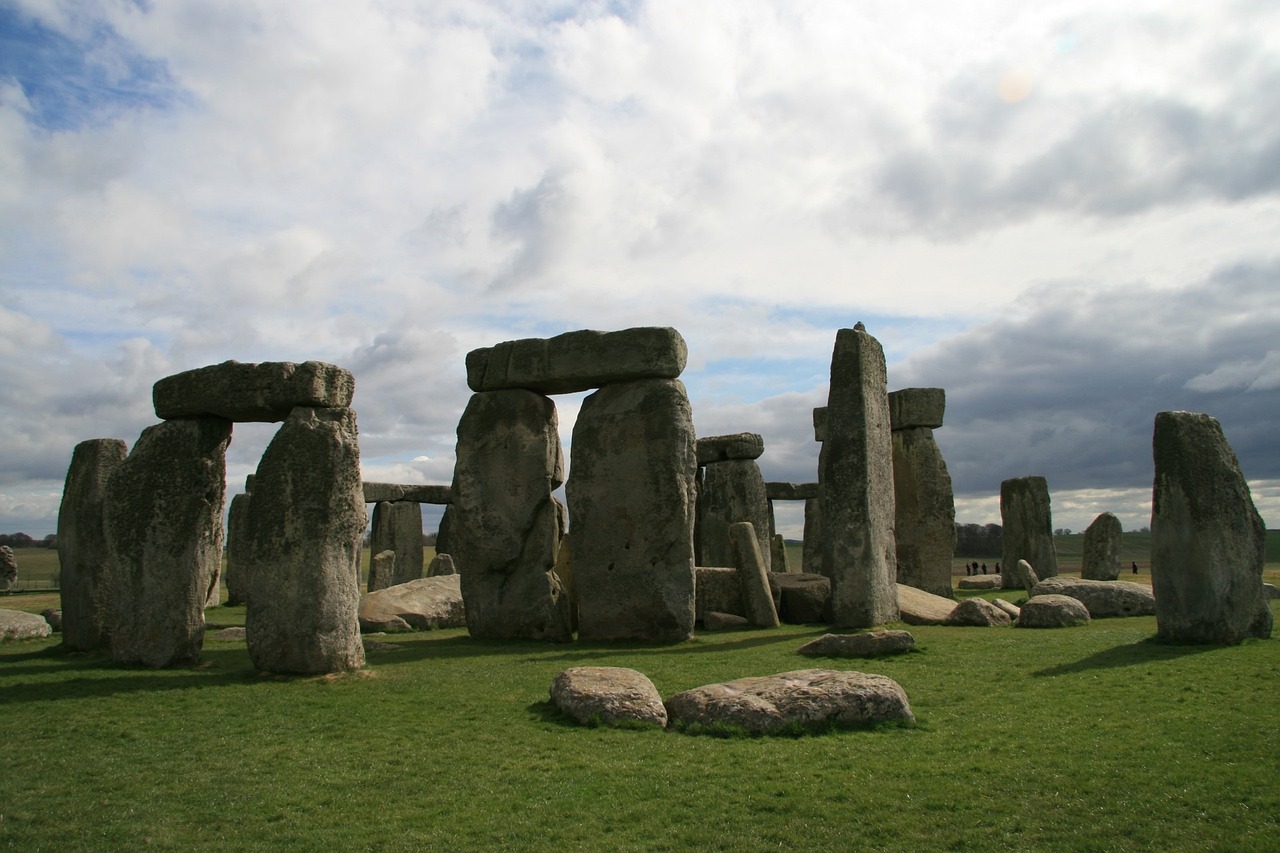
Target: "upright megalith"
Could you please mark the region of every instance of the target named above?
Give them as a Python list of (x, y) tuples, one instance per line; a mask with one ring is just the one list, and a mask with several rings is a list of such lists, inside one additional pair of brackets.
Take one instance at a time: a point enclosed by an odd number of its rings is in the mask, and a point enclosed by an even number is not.
[(822, 492), (823, 460), (822, 450), (827, 434), (827, 407), (823, 406), (812, 409), (812, 422), (814, 429), (814, 438), (819, 444), (818, 482), (814, 484), (817, 492), (805, 501), (802, 562), (805, 573), (821, 574), (827, 577), (832, 576), (825, 563), (825, 537), (823, 532), (821, 496)]
[(886, 367), (882, 346), (859, 322), (855, 328), (838, 330), (832, 360), (826, 435), (820, 457), (825, 570), (832, 579), (834, 624), (839, 627), (870, 627), (898, 619), (894, 529), (894, 484)]
[(177, 419), (195, 417), (218, 417), (237, 422), (283, 422), (295, 407), (344, 408), (350, 406), (354, 391), (354, 377), (348, 370), (315, 360), (302, 363), (282, 362), (245, 363), (229, 361), (179, 373), (157, 381), (153, 387), (153, 402), (157, 416), (163, 419)]
[(765, 565), (758, 538), (751, 522), (743, 521), (730, 525), (729, 533), (743, 601), (747, 611), (746, 616), (752, 624), (761, 627), (776, 627), (780, 624), (771, 589), (768, 569)]
[(676, 329), (661, 327), (641, 327), (613, 332), (586, 330), (570, 332), (547, 339), (525, 339), (500, 343), (492, 347), (473, 350), (466, 357), (468, 387), (477, 392), (510, 389), (527, 389), (546, 394), (571, 393), (639, 379), (660, 378), (673, 379), (681, 375), (687, 360), (687, 346)]
[(1121, 569), (1120, 552), (1122, 541), (1122, 524), (1113, 513), (1105, 512), (1098, 515), (1084, 532), (1082, 553), (1081, 578), (1092, 580), (1115, 581), (1118, 577)]
[(223, 577), (227, 592), (226, 606), (232, 606), (246, 604), (248, 587), (247, 574), (248, 569), (247, 530), (253, 475), (249, 475), (246, 479), (245, 491), (232, 497), (228, 507), (225, 555), (225, 566)]
[(732, 565), (734, 552), (730, 536), (730, 525), (741, 522), (751, 522), (768, 570), (771, 565), (771, 551), (769, 543), (772, 528), (766, 485), (756, 459), (763, 453), (763, 439), (757, 433), (739, 434), (699, 438), (696, 445), (699, 465), (703, 466), (697, 497), (697, 561), (699, 565), (716, 566)]
[(356, 415), (350, 408), (319, 408), (295, 407), (265, 450), (255, 476), (247, 526), (248, 576), (246, 639), (251, 660), (260, 671), (289, 674), (323, 674), (358, 669), (365, 663), (358, 622), (360, 551), (367, 518), (361, 485)]
[(110, 574), (104, 505), (109, 497), (108, 483), (111, 476), (128, 455), (125, 441), (111, 438), (84, 440), (75, 447), (66, 477), (57, 523), (57, 547), (60, 566), (60, 589), (63, 645), (71, 650), (86, 651), (109, 647)]
[[(578, 606), (579, 638), (590, 640), (634, 639), (652, 642), (678, 642), (692, 636), (695, 615), (693, 530), (695, 517), (697, 460), (691, 409), (683, 383), (673, 379), (646, 379), (604, 386), (584, 400), (572, 436), (573, 462), (567, 486), (568, 507), (573, 529), (573, 577)], [(468, 569), (460, 558), (461, 571)]]
[[(1003, 530), (1002, 566), (1012, 570), (1019, 560), (1027, 560), (1041, 579), (1058, 575), (1056, 551), (1052, 536), (1052, 524), (1049, 492), (1046, 479), (1041, 476), (1026, 476), (1004, 480), (1001, 484), (1000, 502)], [(1018, 588), (1020, 584), (1015, 572), (1007, 570), (1003, 575), (1003, 588)]]
[(202, 649), (205, 605), (221, 564), (223, 534), (222, 517), (225, 494), (225, 451), (231, 436), (231, 422), (221, 418), (204, 417), (164, 422), (144, 430), (128, 456), (116, 466), (108, 481), (104, 516), (111, 572), (110, 641), (111, 654), (115, 662), (160, 667), (198, 660)]
[[(375, 503), (372, 518), (370, 540), (370, 553), (375, 554), (388, 550), (395, 553), (394, 574), (387, 585), (396, 585), (418, 579), (423, 576), (423, 526), (420, 504), (410, 501), (382, 502)], [(375, 589), (370, 585), (369, 592)]]
[(952, 597), (951, 565), (956, 543), (954, 496), (949, 472), (933, 434), (933, 429), (942, 425), (946, 394), (942, 388), (908, 388), (888, 394), (892, 434), (896, 553), (898, 582), (942, 596)]
[(1153, 444), (1155, 471), (1152, 518), (1152, 584), (1156, 605), (1157, 637), (1164, 641), (1215, 644), (1236, 644), (1249, 637), (1270, 637), (1274, 620), (1262, 584), (1266, 532), (1237, 459), (1216, 419), (1204, 413), (1162, 412), (1155, 417)]
[(370, 567), (367, 582), (367, 592), (375, 592), (395, 585), (396, 555), (394, 550), (387, 550), (375, 551), (371, 549)]
[(569, 600), (553, 570), (562, 532), (553, 492), (564, 480), (564, 465), (555, 406), (549, 398), (532, 390), (510, 389), (474, 393), (458, 423), (456, 458), (450, 513), (449, 551), (457, 562), (469, 633), (476, 638), (518, 638), (566, 641), (571, 639)]

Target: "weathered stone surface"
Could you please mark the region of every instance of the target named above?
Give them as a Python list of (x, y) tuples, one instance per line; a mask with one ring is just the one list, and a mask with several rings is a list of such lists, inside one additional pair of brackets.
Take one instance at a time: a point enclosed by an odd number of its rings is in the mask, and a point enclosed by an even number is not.
[(316, 361), (246, 363), (229, 361), (183, 372), (158, 380), (153, 387), (153, 403), (157, 416), (165, 420), (196, 417), (216, 417), (238, 422), (282, 422), (294, 407), (344, 408), (350, 406), (354, 391), (354, 378), (350, 372), (334, 365)]
[(640, 327), (614, 332), (587, 330), (571, 332), (547, 339), (525, 339), (500, 343), (492, 347), (474, 350), (466, 356), (467, 380), (472, 391), (492, 391), (519, 388), (550, 394), (579, 392), (612, 384), (645, 379), (675, 379), (682, 373), (687, 360), (687, 345), (674, 328)]
[(813, 656), (848, 657), (872, 657), (902, 653), (914, 650), (916, 642), (913, 635), (904, 630), (875, 630), (857, 634), (826, 634), (806, 644), (799, 649), (797, 653)]
[(969, 598), (958, 603), (947, 620), (947, 624), (959, 626), (994, 627), (1011, 625), (1011, 616), (999, 607), (981, 598)]
[(804, 515), (804, 527), (802, 549), (802, 572), (815, 573), (830, 577), (830, 572), (826, 570), (824, 561), (825, 541), (822, 525), (821, 500), (817, 498), (805, 500)]
[(1092, 618), (1098, 618), (1154, 615), (1156, 611), (1156, 602), (1151, 588), (1137, 583), (1122, 581), (1101, 581), (1058, 576), (1038, 582), (1030, 592), (1030, 596), (1036, 597), (1048, 594), (1064, 595), (1083, 602)]
[(451, 555), (446, 553), (438, 553), (431, 561), (426, 571), (426, 576), (430, 577), (445, 576), (451, 576), (457, 574), (457, 570)]
[(1000, 598), (991, 599), (991, 603), (1009, 615), (1012, 619), (1016, 621), (1020, 614), (1020, 608), (1010, 602)]
[(1083, 541), (1081, 578), (1104, 581), (1113, 581), (1117, 579), (1121, 570), (1120, 551), (1122, 540), (1122, 526), (1119, 520), (1113, 513), (1105, 512), (1098, 515), (1085, 531)]
[(812, 419), (814, 429), (815, 441), (820, 442), (825, 442), (827, 438), (828, 418), (828, 407), (822, 406), (813, 408)]
[(1022, 605), (1015, 627), (1034, 628), (1049, 628), (1072, 627), (1087, 625), (1090, 620), (1089, 612), (1082, 602), (1066, 595), (1044, 594), (1030, 599)]
[(1153, 441), (1155, 469), (1152, 521), (1152, 584), (1156, 602), (1157, 637), (1165, 641), (1222, 644), (1236, 644), (1248, 637), (1270, 637), (1274, 620), (1262, 587), (1266, 531), (1238, 462), (1217, 421), (1205, 413), (1163, 412), (1156, 414)]
[(110, 572), (104, 506), (108, 496), (107, 484), (110, 477), (127, 456), (126, 443), (118, 439), (104, 438), (81, 442), (75, 447), (65, 480), (57, 525), (57, 547), (60, 566), (60, 595), (64, 626), (62, 639), (64, 646), (72, 650), (85, 651), (109, 647)]
[(695, 616), (693, 535), (697, 468), (691, 411), (685, 388), (678, 380), (647, 380), (606, 386), (584, 400), (572, 434), (573, 462), (566, 491), (574, 538), (574, 580), (578, 604), (579, 637), (592, 640), (634, 639), (652, 642), (677, 642), (691, 637)]
[(952, 596), (951, 564), (956, 544), (955, 514), (952, 481), (931, 429), (918, 427), (893, 430), (892, 435), (893, 478), (895, 501), (895, 527), (897, 582), (941, 596)]
[(52, 633), (52, 629), (48, 621), (39, 615), (22, 611), (0, 609), (0, 641), (35, 639), (46, 637)]
[(375, 592), (395, 585), (396, 565), (396, 551), (388, 549), (372, 554), (370, 561), (370, 565), (366, 588), (367, 592)]
[(1277, 588), (1274, 584), (1268, 583), (1263, 583), (1263, 589), (1264, 597), (1268, 600), (1275, 600), (1280, 598), (1280, 588)]
[(770, 587), (780, 620), (789, 624), (829, 623), (831, 619), (831, 580), (823, 575), (797, 572), (787, 573), (771, 572), (769, 576)]
[(891, 429), (896, 430), (918, 428), (935, 429), (942, 426), (945, 407), (945, 390), (941, 388), (908, 388), (888, 393)]
[(0, 545), (0, 591), (8, 592), (15, 588), (18, 576), (18, 568), (15, 555), (11, 547), (7, 545)]
[(769, 541), (770, 556), (769, 561), (770, 571), (785, 573), (792, 571), (785, 540), (782, 534), (774, 534)]
[(246, 601), (248, 586), (247, 572), (248, 568), (246, 533), (251, 493), (247, 491), (232, 497), (228, 508), (226, 538), (224, 581), (227, 591), (226, 605), (230, 606), (243, 605)]
[(1003, 577), (1000, 573), (991, 575), (979, 575), (961, 578), (957, 582), (957, 588), (964, 590), (974, 590), (997, 589), (1003, 588)]
[(702, 620), (705, 630), (710, 631), (715, 631), (751, 627), (750, 621), (745, 617), (735, 614), (713, 611), (708, 611), (703, 615)]
[(674, 695), (665, 702), (671, 723), (735, 726), (754, 734), (765, 734), (794, 725), (807, 729), (821, 729), (829, 725), (848, 727), (891, 721), (915, 721), (906, 693), (895, 681), (884, 676), (857, 672), (812, 669), (787, 672), (769, 676), (743, 678), (720, 684), (708, 685)]
[(358, 610), (359, 627), (362, 632), (389, 632), (464, 627), (466, 623), (465, 610), (461, 589), (461, 579), (457, 574), (424, 578), (370, 592), (360, 598)]
[(555, 406), (547, 396), (529, 390), (504, 390), (474, 393), (458, 425), (449, 546), (460, 573), (468, 629), (472, 637), (541, 639), (559, 642), (571, 641), (570, 601), (553, 569), (562, 534), (552, 493), (563, 481), (564, 464)]
[(747, 617), (753, 625), (760, 627), (778, 627), (780, 623), (770, 588), (769, 571), (765, 563), (753, 525), (749, 522), (740, 522), (730, 525), (729, 532)]
[[(1016, 566), (1018, 559), (1024, 559), (1033, 566), (1040, 579), (1058, 575), (1056, 551), (1053, 541), (1050, 499), (1047, 482), (1043, 476), (1026, 476), (1002, 481), (1000, 502), (1003, 530), (1003, 547), (1002, 564), (1006, 569)], [(1021, 579), (1011, 570), (1003, 574), (1005, 588), (1017, 588)]]
[(766, 483), (766, 495), (771, 500), (808, 500), (819, 496), (819, 488), (816, 482), (798, 484), (786, 482), (771, 481)]
[(399, 484), (375, 482), (364, 482), (362, 487), (365, 503), (394, 502), (404, 501), (437, 505), (448, 505), (452, 500), (452, 491), (450, 485), (429, 485)]
[(698, 464), (702, 466), (733, 460), (756, 460), (763, 454), (764, 448), (763, 437), (757, 433), (741, 433), (697, 438), (696, 448)]
[(901, 621), (914, 625), (922, 625), (945, 624), (957, 604), (956, 599), (933, 594), (917, 588), (898, 584), (898, 595)]
[(696, 619), (705, 621), (706, 614), (711, 611), (740, 615), (746, 613), (746, 607), (743, 601), (742, 586), (738, 578), (738, 569), (733, 567), (707, 567), (699, 566), (695, 568)]
[(1016, 562), (1014, 574), (1017, 579), (1017, 586), (1023, 588), (1029, 595), (1033, 594), (1032, 591), (1040, 580), (1033, 566), (1026, 560), (1021, 559)]
[(667, 713), (660, 696), (648, 677), (635, 670), (617, 667), (583, 666), (564, 670), (553, 679), (550, 686), (550, 700), (563, 712), (581, 724), (601, 723), (605, 725), (650, 724), (666, 727)]
[(367, 518), (361, 485), (356, 415), (350, 408), (295, 408), (271, 441), (258, 465), (246, 529), (248, 590), (246, 616), (247, 644), (250, 658), (258, 670), (279, 673), (320, 674), (358, 669), (365, 664), (357, 617), (359, 598), (359, 558)]
[(370, 539), (371, 552), (377, 554), (389, 549), (395, 553), (394, 574), (389, 585), (403, 584), (423, 576), (423, 528), (421, 510), (417, 502), (379, 502), (374, 505)]
[(885, 359), (880, 343), (859, 325), (854, 328), (838, 330), (832, 360), (827, 420), (827, 437), (820, 455), (823, 510), (824, 566), (833, 582), (833, 618), (837, 627), (870, 627), (898, 619), (896, 584), (896, 546), (893, 529), (895, 509), (891, 436), (889, 426)]
[(231, 436), (231, 422), (218, 417), (164, 422), (144, 430), (128, 456), (117, 465), (108, 482), (104, 516), (111, 574), (109, 635), (112, 658), (117, 662), (157, 667), (196, 661), (200, 657), (204, 628), (203, 611), (222, 559), (225, 452)]
[(63, 621), (62, 610), (57, 608), (45, 608), (40, 614), (50, 626), (51, 630), (56, 633), (62, 630)]
[(737, 522), (751, 522), (758, 540), (758, 546), (765, 558), (766, 570), (771, 567), (769, 503), (765, 493), (764, 481), (757, 463), (751, 459), (737, 459), (710, 464), (700, 470), (701, 477), (697, 495), (697, 562), (701, 565), (735, 565), (734, 551), (730, 536), (730, 527)]

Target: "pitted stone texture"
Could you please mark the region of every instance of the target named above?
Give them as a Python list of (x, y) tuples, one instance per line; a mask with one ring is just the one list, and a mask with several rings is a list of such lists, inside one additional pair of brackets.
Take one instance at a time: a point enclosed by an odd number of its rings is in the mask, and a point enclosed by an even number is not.
[(960, 578), (957, 583), (957, 588), (964, 590), (973, 590), (1002, 589), (1004, 584), (1002, 574), (993, 574), (991, 575), (977, 575), (968, 577)]
[(1080, 601), (1086, 606), (1092, 618), (1097, 618), (1156, 615), (1156, 603), (1151, 588), (1137, 583), (1122, 581), (1101, 581), (1058, 576), (1038, 582), (1029, 594), (1034, 597), (1049, 594), (1065, 595)]
[(1065, 595), (1043, 594), (1030, 599), (1022, 605), (1015, 627), (1032, 628), (1047, 628), (1076, 627), (1086, 625), (1090, 622), (1089, 612), (1082, 602)]
[(395, 585), (396, 561), (396, 552), (387, 548), (371, 555), (366, 590), (370, 593), (388, 588)]
[(350, 406), (354, 392), (354, 378), (350, 372), (334, 365), (316, 361), (246, 363), (228, 361), (219, 364), (182, 372), (160, 380), (153, 385), (153, 402), (157, 416), (163, 419), (202, 417), (216, 417), (238, 422), (283, 422), (294, 407), (344, 408)]
[(118, 439), (104, 438), (81, 442), (75, 447), (65, 481), (57, 525), (57, 547), (60, 566), (60, 593), (63, 616), (62, 644), (71, 650), (86, 651), (109, 647), (110, 572), (105, 524), (105, 503), (109, 495), (107, 483), (110, 477), (127, 456), (126, 443)]
[(525, 339), (500, 343), (492, 347), (473, 350), (466, 356), (467, 382), (472, 391), (492, 391), (519, 388), (550, 394), (579, 392), (612, 384), (644, 379), (674, 379), (680, 375), (687, 361), (687, 345), (674, 328), (640, 327), (614, 332), (587, 330), (571, 332), (547, 339)]
[(424, 578), (370, 592), (360, 598), (358, 609), (359, 626), (362, 632), (393, 632), (465, 627), (466, 621), (459, 575)]
[(1009, 614), (999, 607), (981, 598), (969, 598), (958, 603), (947, 620), (946, 624), (958, 626), (985, 627), (997, 627), (1010, 625), (1012, 621)]
[(199, 660), (204, 628), (203, 611), (222, 560), (225, 452), (231, 436), (231, 422), (217, 417), (164, 422), (144, 430), (128, 456), (116, 467), (108, 482), (104, 518), (111, 566), (110, 645), (115, 662), (159, 667)]
[(747, 611), (743, 600), (742, 587), (738, 577), (738, 569), (733, 567), (710, 567), (698, 566), (695, 570), (696, 610), (696, 620), (704, 620), (707, 613), (716, 612), (742, 615)]
[(995, 598), (990, 602), (1006, 613), (1015, 621), (1020, 617), (1020, 608), (1005, 600), (1000, 598)]
[(1116, 581), (1121, 570), (1120, 551), (1122, 540), (1122, 527), (1120, 521), (1113, 513), (1105, 512), (1098, 515), (1085, 531), (1083, 541), (1081, 577), (1085, 579), (1104, 581)]
[(649, 724), (666, 727), (667, 713), (660, 696), (649, 678), (636, 670), (618, 667), (583, 666), (570, 668), (559, 673), (552, 681), (549, 691), (551, 700), (560, 710), (580, 724), (598, 723), (611, 726), (631, 724)]
[(766, 495), (771, 500), (806, 500), (818, 497), (819, 491), (817, 482), (803, 483), (796, 483), (771, 481), (766, 483)]
[(729, 526), (729, 532), (746, 610), (746, 615), (753, 625), (760, 627), (778, 627), (780, 623), (770, 589), (769, 572), (762, 555), (753, 525), (749, 522), (739, 522)]
[(763, 454), (764, 448), (763, 437), (757, 433), (741, 433), (698, 438), (696, 446), (698, 465), (704, 465), (733, 460), (756, 460)]
[(951, 477), (930, 428), (894, 429), (892, 434), (897, 582), (941, 596), (951, 596), (951, 564), (956, 544), (954, 500)]
[(1020, 558), (1015, 565), (1014, 575), (1017, 579), (1017, 586), (1025, 590), (1029, 596), (1033, 594), (1033, 590), (1040, 580), (1033, 566), (1026, 560)]
[(829, 725), (848, 727), (894, 721), (915, 721), (907, 696), (900, 685), (885, 676), (849, 671), (812, 669), (787, 672), (769, 676), (743, 678), (720, 684), (707, 685), (677, 694), (665, 702), (671, 723), (736, 726), (754, 734), (766, 734), (794, 725), (807, 729), (821, 729)]
[(874, 657), (908, 652), (914, 650), (916, 643), (913, 635), (904, 630), (876, 630), (857, 634), (826, 634), (807, 643), (798, 650), (799, 654), (814, 656), (845, 657)]
[(568, 505), (573, 527), (574, 580), (578, 604), (579, 638), (592, 640), (632, 639), (653, 642), (679, 642), (692, 636), (695, 612), (693, 535), (697, 467), (691, 410), (684, 386), (677, 380), (645, 380), (607, 386), (584, 399), (573, 433), (573, 462), (567, 487)]
[(374, 505), (370, 541), (371, 552), (375, 554), (388, 550), (395, 552), (394, 574), (387, 586), (405, 583), (423, 577), (423, 528), (421, 510), (417, 502), (379, 502)]
[(1152, 521), (1152, 584), (1156, 602), (1157, 636), (1164, 641), (1222, 644), (1236, 644), (1249, 637), (1270, 637), (1274, 620), (1262, 587), (1266, 531), (1237, 460), (1217, 421), (1205, 413), (1163, 412), (1156, 415), (1153, 442), (1155, 470)]
[(5, 609), (0, 609), (0, 641), (35, 639), (47, 637), (52, 633), (52, 628), (49, 622), (42, 616), (28, 612)]
[(296, 407), (271, 441), (258, 465), (247, 524), (248, 590), (246, 615), (247, 645), (252, 662), (259, 670), (277, 673), (318, 674), (357, 670), (365, 664), (357, 617), (361, 544), (367, 518), (361, 485), (356, 417), (352, 409)]
[(251, 493), (247, 491), (232, 497), (228, 510), (226, 540), (224, 581), (227, 591), (226, 605), (231, 606), (246, 604), (248, 585), (247, 575), (248, 567), (246, 536)]
[(730, 528), (734, 523), (747, 522), (752, 523), (767, 569), (771, 568), (769, 503), (765, 493), (764, 481), (757, 463), (751, 459), (736, 459), (711, 464), (701, 469), (697, 500), (697, 563), (703, 565), (736, 565), (735, 554), (730, 537)]
[(827, 437), (820, 455), (823, 500), (824, 570), (833, 580), (833, 623), (839, 627), (870, 627), (896, 620), (899, 616), (896, 589), (896, 546), (893, 527), (895, 511), (892, 451), (887, 399), (885, 358), (880, 343), (859, 325), (855, 328), (838, 330), (832, 358)]
[[(1056, 551), (1052, 537), (1052, 524), (1049, 492), (1046, 479), (1040, 476), (1028, 476), (1003, 480), (1000, 501), (1003, 530), (1002, 566), (1014, 567), (1020, 558), (1031, 564), (1041, 579), (1058, 575)], [(1021, 584), (1015, 572), (1009, 571), (1004, 574), (1004, 588), (1015, 588)]]
[(831, 584), (830, 579), (818, 574), (796, 572), (792, 573), (771, 572), (769, 576), (770, 587), (780, 621), (791, 624), (831, 623)]
[(898, 594), (901, 620), (911, 625), (928, 625), (945, 624), (957, 605), (956, 601), (952, 598), (936, 595), (914, 587), (898, 584)]
[(945, 391), (941, 388), (908, 388), (888, 393), (891, 429), (895, 430), (917, 428), (935, 429), (942, 426), (945, 407)]
[(476, 638), (571, 640), (570, 601), (553, 570), (562, 532), (552, 491), (563, 481), (564, 464), (555, 406), (548, 397), (530, 390), (501, 390), (473, 394), (459, 422), (450, 521), (449, 547), (460, 572), (469, 633)]
[(362, 487), (365, 503), (394, 502), (405, 501), (438, 505), (448, 505), (452, 499), (451, 485), (423, 485), (364, 482)]

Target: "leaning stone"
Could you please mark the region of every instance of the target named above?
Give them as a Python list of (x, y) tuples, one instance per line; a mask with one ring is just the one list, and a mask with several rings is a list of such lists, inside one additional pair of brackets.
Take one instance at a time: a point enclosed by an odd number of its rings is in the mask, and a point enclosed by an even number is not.
[(75, 447), (66, 477), (57, 523), (57, 548), (60, 567), (60, 598), (63, 617), (62, 643), (66, 648), (78, 651), (87, 651), (109, 647), (110, 573), (105, 522), (105, 503), (109, 495), (107, 484), (111, 476), (127, 456), (126, 443), (118, 439), (104, 438), (81, 442)]
[(1113, 513), (1105, 512), (1098, 515), (1085, 531), (1083, 539), (1081, 571), (1081, 578), (1104, 581), (1113, 581), (1117, 579), (1121, 570), (1120, 557), (1120, 550), (1122, 543), (1122, 527), (1120, 521)]
[(375, 482), (364, 482), (362, 487), (365, 503), (394, 502), (404, 501), (440, 505), (446, 505), (452, 502), (451, 485), (426, 485), (398, 484)]
[(945, 624), (957, 605), (956, 599), (933, 594), (920, 589), (902, 584), (898, 584), (898, 595), (901, 620), (911, 625), (932, 625)]
[(113, 661), (157, 667), (194, 662), (200, 658), (204, 629), (203, 611), (222, 560), (225, 452), (231, 437), (231, 421), (218, 418), (199, 418), (161, 423), (144, 430), (128, 456), (115, 469), (108, 482), (104, 516), (111, 568), (110, 645)]
[(423, 526), (420, 506), (415, 502), (379, 502), (374, 505), (371, 524), (370, 543), (371, 552), (376, 554), (389, 550), (395, 553), (394, 573), (388, 586), (404, 583), (420, 578), (423, 574)]
[(697, 438), (697, 459), (700, 466), (731, 460), (756, 460), (763, 454), (764, 448), (763, 436), (755, 433), (740, 433), (734, 434)]
[(1034, 628), (1049, 628), (1072, 627), (1087, 625), (1090, 621), (1089, 611), (1082, 602), (1065, 595), (1045, 594), (1030, 599), (1022, 605), (1015, 627)]
[(994, 574), (992, 575), (982, 575), (960, 578), (957, 582), (957, 588), (963, 590), (978, 590), (999, 589), (1003, 588), (1003, 579), (1001, 574)]
[(1013, 604), (1001, 598), (991, 599), (991, 603), (998, 607), (1010, 616), (1015, 621), (1020, 617), (1020, 608)]
[(34, 639), (47, 637), (52, 633), (52, 629), (48, 621), (42, 616), (28, 612), (4, 609), (0, 609), (0, 641)]
[(714, 611), (708, 611), (702, 619), (705, 630), (710, 631), (716, 631), (748, 627), (752, 624), (747, 618), (739, 615)]
[(580, 724), (600, 724), (612, 726), (632, 724), (650, 724), (665, 728), (667, 721), (667, 713), (660, 696), (649, 678), (635, 670), (618, 667), (583, 666), (570, 668), (559, 673), (550, 684), (550, 699), (560, 710)]
[[(1003, 546), (1002, 565), (1012, 567), (1022, 558), (1034, 567), (1040, 578), (1058, 575), (1056, 551), (1053, 541), (1049, 490), (1045, 478), (1040, 476), (1028, 476), (1004, 480), (1001, 484), (1000, 504), (1003, 528)], [(1014, 571), (1007, 571), (1004, 576), (1005, 589), (1019, 587), (1021, 580)]]
[(55, 608), (47, 608), (42, 610), (40, 615), (48, 622), (53, 632), (57, 633), (62, 631), (63, 621), (62, 610)]
[(758, 464), (752, 459), (737, 459), (710, 464), (702, 469), (696, 504), (697, 508), (698, 563), (705, 565), (736, 565), (730, 530), (735, 523), (748, 522), (752, 524), (767, 569), (771, 568), (769, 544), (771, 518), (763, 480)]
[[(438, 553), (433, 558), (429, 564), (426, 573), (426, 577), (451, 576), (457, 574), (456, 566), (451, 555), (446, 553)], [(557, 563), (557, 575), (564, 579)]]
[(738, 569), (733, 567), (707, 567), (699, 566), (695, 568), (696, 619), (704, 621), (707, 613), (717, 612), (741, 615), (747, 611), (743, 600), (742, 585), (738, 578)]
[(888, 393), (891, 429), (896, 430), (919, 428), (935, 429), (942, 426), (945, 407), (945, 390), (941, 388), (908, 388)]
[(1009, 614), (999, 607), (984, 599), (978, 598), (969, 598), (958, 603), (947, 620), (947, 624), (957, 626), (984, 627), (997, 627), (1010, 625), (1012, 620)]
[(744, 601), (747, 609), (746, 615), (753, 625), (760, 627), (779, 627), (779, 621), (770, 589), (769, 572), (760, 550), (754, 527), (750, 522), (740, 522), (730, 525), (729, 530)]
[(849, 671), (810, 669), (782, 673), (770, 676), (743, 678), (720, 684), (712, 684), (675, 694), (666, 701), (667, 715), (673, 724), (737, 727), (753, 734), (765, 734), (794, 726), (809, 730), (820, 730), (828, 726), (848, 727), (895, 721), (910, 722), (914, 720), (907, 696), (899, 684), (885, 676)]
[(1156, 414), (1153, 443), (1155, 470), (1152, 521), (1152, 584), (1156, 602), (1157, 637), (1164, 641), (1221, 644), (1236, 644), (1249, 637), (1270, 638), (1274, 621), (1270, 606), (1262, 590), (1266, 532), (1237, 459), (1216, 420), (1205, 413), (1163, 412)]
[(567, 333), (548, 339), (527, 339), (505, 342), (468, 353), (466, 360), (468, 386), (475, 392), (519, 388), (550, 394), (581, 392), (606, 385), (645, 379), (675, 379), (682, 373), (687, 360), (687, 345), (674, 328), (641, 327), (612, 332), (586, 330)]
[(396, 554), (394, 550), (386, 549), (373, 554), (370, 559), (370, 565), (366, 589), (368, 593), (381, 590), (395, 585), (395, 576)]
[(365, 664), (357, 617), (361, 545), (367, 517), (361, 486), (356, 415), (350, 408), (295, 408), (268, 445), (257, 469), (246, 534), (249, 566), (246, 620), (248, 652), (258, 670), (277, 673), (322, 674), (359, 669)]
[(1021, 588), (1025, 589), (1029, 596), (1033, 594), (1033, 590), (1040, 580), (1034, 568), (1026, 560), (1020, 559), (1015, 566), (1015, 575), (1018, 579), (1017, 583)]
[(153, 402), (157, 416), (163, 419), (202, 417), (216, 417), (238, 422), (283, 422), (294, 407), (344, 408), (350, 405), (354, 392), (354, 378), (350, 372), (334, 365), (316, 361), (246, 363), (228, 361), (219, 364), (182, 372), (159, 380), (153, 387)]
[(770, 481), (765, 483), (767, 497), (771, 500), (808, 500), (819, 496), (818, 484), (815, 482), (798, 484), (787, 482)]
[(459, 575), (428, 577), (371, 592), (361, 597), (358, 611), (360, 628), (363, 633), (403, 630), (427, 630), (466, 627), (466, 619)]
[(857, 634), (826, 634), (804, 645), (797, 652), (801, 654), (815, 656), (846, 657), (872, 657), (902, 653), (915, 650), (915, 637), (908, 632), (900, 630), (876, 630)]
[(916, 427), (907, 429), (895, 429), (892, 433), (892, 444), (897, 582), (941, 596), (951, 596), (952, 559), (957, 539), (952, 481), (931, 429)]
[(1156, 615), (1156, 604), (1155, 597), (1150, 587), (1127, 581), (1100, 581), (1059, 576), (1040, 581), (1029, 593), (1034, 598), (1047, 594), (1066, 595), (1084, 604), (1092, 618)]
[(770, 572), (769, 580), (770, 586), (780, 620), (789, 624), (831, 623), (831, 580), (823, 575), (797, 572), (789, 573)]

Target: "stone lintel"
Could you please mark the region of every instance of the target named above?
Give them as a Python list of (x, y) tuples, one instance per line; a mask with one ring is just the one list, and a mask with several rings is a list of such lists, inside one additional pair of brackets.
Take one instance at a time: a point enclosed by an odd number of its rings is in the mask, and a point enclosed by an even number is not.
[(740, 459), (757, 459), (763, 454), (764, 443), (761, 435), (753, 433), (739, 433), (697, 439), (697, 459), (699, 466), (717, 462)]
[(153, 403), (157, 416), (166, 420), (202, 417), (218, 417), (237, 422), (283, 422), (295, 407), (345, 408), (350, 406), (354, 392), (354, 377), (349, 371), (337, 366), (317, 361), (245, 363), (232, 360), (218, 364), (181, 372), (159, 380), (153, 385)]
[(365, 481), (363, 485), (364, 502), (371, 503), (405, 501), (441, 505), (452, 503), (451, 487), (446, 485), (397, 484)]
[(898, 430), (912, 428), (938, 428), (942, 426), (945, 407), (945, 390), (941, 388), (908, 388), (888, 393), (891, 430)]

